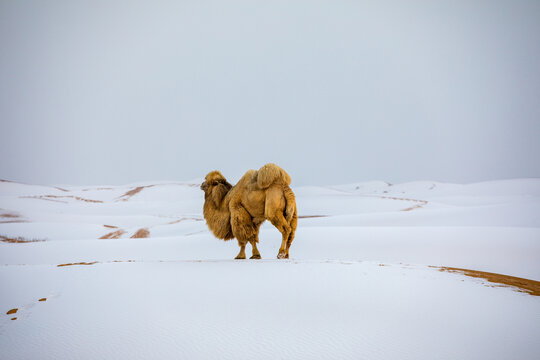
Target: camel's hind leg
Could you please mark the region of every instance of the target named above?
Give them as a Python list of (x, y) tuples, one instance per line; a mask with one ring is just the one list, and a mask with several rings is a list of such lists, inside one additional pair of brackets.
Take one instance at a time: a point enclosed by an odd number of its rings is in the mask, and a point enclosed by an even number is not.
[(289, 249), (295, 236), (295, 232), (297, 227), (297, 213), (296, 208), (292, 219), (290, 224), (291, 228), (291, 231), (287, 240), (286, 250), (286, 254), (285, 258), (289, 259)]
[(282, 214), (275, 214), (269, 219), (271, 222), (282, 234), (282, 241), (277, 258), (282, 259), (287, 258), (287, 243), (291, 232), (291, 228), (284, 218)]
[(286, 203), (281, 186), (272, 186), (267, 190), (265, 208), (265, 218), (269, 220), (282, 234), (282, 241), (277, 258), (282, 259), (286, 258), (287, 241), (291, 232), (291, 227), (285, 219), (284, 214)]
[(287, 222), (281, 212), (276, 212), (278, 213), (269, 214), (268, 218), (273, 225), (281, 232), (282, 236), (282, 241), (277, 258), (282, 259), (287, 258), (287, 245), (291, 232), (291, 226)]

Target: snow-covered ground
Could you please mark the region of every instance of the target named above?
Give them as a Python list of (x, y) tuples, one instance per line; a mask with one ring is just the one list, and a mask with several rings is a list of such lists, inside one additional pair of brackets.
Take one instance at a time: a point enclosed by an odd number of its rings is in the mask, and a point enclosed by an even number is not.
[[(528, 279), (528, 285), (538, 286), (540, 279), (540, 179), (519, 179), (463, 185), (428, 182), (417, 182), (392, 185), (382, 181), (326, 187), (295, 187), (300, 218), (290, 260), (276, 260), (281, 234), (268, 223), (262, 226), (259, 249), (264, 260), (232, 260), (238, 251), (236, 241), (224, 242), (212, 237), (202, 217), (203, 194), (197, 182), (153, 182), (114, 186), (84, 187), (69, 186), (51, 187), (0, 181), (0, 359), (116, 359), (121, 358), (202, 359), (537, 359), (540, 353), (540, 295), (527, 289), (440, 270), (440, 266), (470, 269)], [(149, 238), (131, 238), (145, 228)]]

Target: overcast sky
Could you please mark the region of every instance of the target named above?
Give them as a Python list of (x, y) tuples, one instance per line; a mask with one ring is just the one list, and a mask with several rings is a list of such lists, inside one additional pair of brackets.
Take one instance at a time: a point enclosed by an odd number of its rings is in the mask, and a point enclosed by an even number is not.
[(318, 185), (383, 180), (395, 183), (417, 180), (467, 182), (520, 177), (540, 177), (540, 1), (355, 1), (351, 0), (217, 1), (48, 1), (0, 0), (0, 178), (38, 184), (115, 184), (151, 180), (186, 180), (203, 177), (209, 170), (218, 169), (233, 180), (248, 169), (275, 161), (293, 176), (293, 185)]

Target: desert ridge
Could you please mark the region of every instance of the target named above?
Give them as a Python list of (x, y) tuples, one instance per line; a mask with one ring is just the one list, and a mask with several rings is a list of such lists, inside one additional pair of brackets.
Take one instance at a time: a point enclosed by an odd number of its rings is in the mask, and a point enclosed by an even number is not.
[(514, 358), (533, 359), (540, 349), (535, 335), (539, 333), (540, 246), (540, 179), (519, 179), (463, 185), (424, 181), (394, 185), (380, 181), (332, 186), (293, 186), (297, 227), (289, 259), (277, 259), (284, 236), (269, 220), (259, 226), (257, 249), (261, 259), (232, 259), (238, 250), (238, 241), (222, 241), (214, 236), (204, 218), (205, 192), (200, 188), (206, 178), (187, 182), (171, 181), (139, 183), (117, 186), (42, 186), (0, 181), (0, 309), (0, 356), (7, 358), (67, 359), (78, 353), (90, 358), (131, 357), (177, 359), (179, 355), (188, 358), (274, 359), (279, 358), (315, 359), (319, 358), (432, 359), (434, 354), (443, 359)]

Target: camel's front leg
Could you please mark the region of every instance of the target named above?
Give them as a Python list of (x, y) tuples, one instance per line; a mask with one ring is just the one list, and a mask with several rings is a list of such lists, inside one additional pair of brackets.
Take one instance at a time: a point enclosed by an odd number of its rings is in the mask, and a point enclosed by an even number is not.
[(238, 201), (230, 204), (231, 216), (231, 225), (234, 237), (238, 240), (238, 243), (240, 247), (240, 251), (236, 258), (237, 259), (245, 259), (245, 249), (247, 242), (256, 237), (256, 228), (252, 221), (252, 218), (242, 205)]
[(251, 255), (250, 259), (261, 259), (261, 256), (258, 249), (257, 248), (256, 244), (256, 240), (250, 240), (250, 243), (252, 247), (252, 257)]
[(236, 257), (235, 259), (246, 259), (245, 251), (246, 243), (239, 240), (238, 242), (240, 247), (240, 251)]

